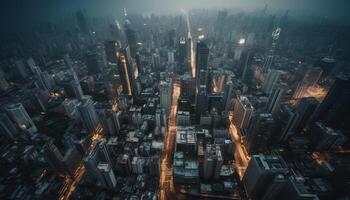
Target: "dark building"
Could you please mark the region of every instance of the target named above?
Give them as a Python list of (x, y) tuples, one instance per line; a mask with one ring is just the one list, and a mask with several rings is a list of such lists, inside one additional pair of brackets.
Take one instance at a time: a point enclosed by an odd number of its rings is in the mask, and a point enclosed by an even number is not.
[(107, 61), (112, 63), (116, 63), (117, 62), (117, 58), (116, 53), (117, 53), (118, 45), (117, 41), (112, 40), (110, 41), (106, 41), (104, 42), (104, 46), (106, 54)]
[(308, 98), (303, 98), (299, 100), (298, 104), (296, 106), (296, 112), (298, 113), (299, 117), (297, 121), (294, 129), (296, 133), (298, 133), (303, 129), (305, 128), (311, 117), (314, 112), (319, 104), (319, 103), (315, 98), (311, 97), (306, 97)]
[(127, 19), (125, 22), (124, 26), (125, 28), (125, 33), (128, 44), (130, 47), (130, 52), (132, 57), (134, 58), (136, 54), (137, 50), (137, 45), (136, 32), (131, 28), (131, 24), (129, 20)]
[(239, 74), (240, 75), (243, 82), (249, 87), (251, 87), (254, 80), (254, 71), (252, 67), (252, 65), (254, 54), (253, 50), (246, 50), (242, 52), (242, 53), (240, 61)]
[(177, 46), (177, 60), (179, 67), (177, 69), (177, 73), (179, 74), (183, 74), (186, 70), (188, 60), (187, 59), (187, 48), (186, 39), (182, 37), (179, 42)]
[(199, 83), (199, 80), (202, 79), (198, 76), (200, 76), (200, 71), (202, 70), (207, 71), (208, 60), (209, 54), (209, 49), (205, 43), (204, 41), (199, 41), (198, 43), (197, 41), (196, 56), (196, 75), (198, 83), (196, 84), (205, 84), (203, 83)]
[(88, 70), (90, 74), (103, 73), (105, 73), (105, 71), (107, 67), (107, 62), (106, 53), (104, 47), (104, 46), (99, 44), (90, 48), (88, 52), (86, 54), (86, 63)]
[(310, 132), (311, 132), (310, 137), (311, 143), (311, 147), (313, 150), (320, 151), (326, 151), (335, 150), (345, 144), (348, 139), (341, 131), (332, 129), (332, 128), (326, 126), (322, 123), (320, 122), (316, 122), (313, 126)]
[(261, 153), (265, 152), (267, 149), (271, 141), (270, 141), (273, 136), (275, 129), (275, 122), (272, 116), (272, 114), (268, 113), (261, 113), (254, 117), (248, 130), (247, 135), (247, 150), (250, 155)]
[(323, 121), (326, 125), (336, 129), (349, 131), (350, 129), (350, 81), (349, 77), (336, 77), (335, 81), (329, 90), (325, 98), (321, 104), (316, 111), (313, 117), (313, 122), (319, 121)]
[(6, 114), (0, 114), (0, 133), (4, 135), (6, 137), (12, 140), (13, 140), (17, 137), (19, 133), (15, 125), (14, 124)]
[(298, 114), (293, 107), (287, 104), (283, 104), (285, 105), (280, 106), (279, 110), (273, 115), (273, 117), (276, 123), (276, 130), (280, 134), (276, 134), (273, 139), (273, 140), (275, 144), (279, 143), (283, 143), (287, 141), (290, 136), (294, 134), (295, 126), (298, 120), (299, 115)]
[(86, 34), (90, 34), (89, 26), (88, 25), (87, 21), (82, 11), (80, 10), (78, 11), (77, 11), (76, 15), (77, 21), (80, 31), (81, 31)]
[(74, 175), (72, 174), (67, 173), (69, 172), (66, 168), (63, 161), (64, 159), (64, 158), (58, 148), (54, 145), (52, 140), (45, 144), (44, 147), (44, 154), (45, 158), (48, 163), (58, 176), (59, 176), (63, 177), (67, 175), (72, 175), (70, 176)]
[[(269, 155), (253, 155), (249, 163), (242, 180), (244, 186), (246, 191), (249, 198), (254, 199), (262, 199), (267, 193), (268, 189), (271, 185), (275, 185), (279, 180), (274, 177), (280, 175), (284, 175), (288, 173), (288, 167), (283, 158), (279, 156)], [(273, 187), (276, 188), (278, 187)]]

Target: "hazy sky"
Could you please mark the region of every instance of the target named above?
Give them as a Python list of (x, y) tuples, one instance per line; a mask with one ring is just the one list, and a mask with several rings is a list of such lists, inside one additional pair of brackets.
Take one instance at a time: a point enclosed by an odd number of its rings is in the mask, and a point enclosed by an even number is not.
[(168, 13), (177, 12), (182, 8), (189, 10), (195, 8), (237, 8), (247, 10), (261, 9), (267, 3), (270, 11), (283, 10), (289, 9), (292, 15), (302, 14), (305, 15), (313, 15), (346, 20), (350, 21), (350, 13), (348, 10), (350, 7), (350, 0), (1, 0), (0, 6), (0, 15), (1, 25), (10, 28), (14, 26), (21, 26), (25, 24), (47, 20), (64, 18), (64, 16), (71, 15), (78, 9), (83, 9), (91, 16), (97, 16), (114, 14), (120, 12), (125, 6), (130, 13), (140, 13), (144, 14), (155, 13)]

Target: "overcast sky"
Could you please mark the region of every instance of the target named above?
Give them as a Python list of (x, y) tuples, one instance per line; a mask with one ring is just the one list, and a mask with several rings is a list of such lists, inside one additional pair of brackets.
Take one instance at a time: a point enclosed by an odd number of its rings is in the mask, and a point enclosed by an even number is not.
[(77, 9), (82, 9), (91, 16), (112, 15), (121, 11), (125, 7), (131, 13), (149, 14), (150, 13), (169, 13), (178, 12), (181, 8), (189, 10), (195, 8), (236, 8), (244, 10), (252, 10), (261, 9), (268, 3), (268, 11), (273, 12), (277, 10), (285, 10), (289, 9), (292, 16), (300, 14), (305, 15), (315, 15), (335, 19), (346, 20), (350, 21), (350, 13), (348, 10), (350, 7), (350, 0), (1, 0), (0, 14), (1, 25), (9, 28), (12, 26), (21, 26), (29, 23), (55, 19), (61, 19), (68, 15), (72, 15)]

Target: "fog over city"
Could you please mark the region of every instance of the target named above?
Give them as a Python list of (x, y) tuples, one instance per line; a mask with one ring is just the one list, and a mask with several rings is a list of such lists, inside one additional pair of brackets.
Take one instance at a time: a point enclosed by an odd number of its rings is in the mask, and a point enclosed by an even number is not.
[(32, 0), (28, 1), (14, 0), (3, 0), (0, 4), (0, 8), (1, 24), (8, 28), (15, 29), (41, 22), (47, 20), (61, 20), (72, 15), (76, 9), (82, 9), (89, 13), (91, 17), (108, 15), (117, 16), (121, 14), (121, 8), (128, 8), (129, 14), (142, 14), (146, 15), (153, 14), (163, 14), (178, 13), (183, 9), (187, 10), (194, 9), (234, 9), (237, 11), (252, 11), (263, 8), (265, 4), (269, 5), (268, 10), (273, 13), (281, 13), (289, 9), (291, 17), (305, 17), (305, 20), (322, 20), (323, 18), (332, 20), (338, 23), (349, 23), (350, 15), (348, 11), (350, 7), (350, 1), (346, 0), (189, 0), (99, 0), (101, 1), (93, 0)]

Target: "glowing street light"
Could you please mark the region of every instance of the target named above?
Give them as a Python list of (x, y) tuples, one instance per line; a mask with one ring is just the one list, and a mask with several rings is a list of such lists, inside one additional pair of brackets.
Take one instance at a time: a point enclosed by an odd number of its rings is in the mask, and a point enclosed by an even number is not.
[(204, 34), (202, 34), (198, 36), (198, 38), (199, 40), (203, 40), (205, 38)]
[(238, 44), (242, 45), (245, 44), (246, 41), (245, 38), (240, 38), (238, 42)]

